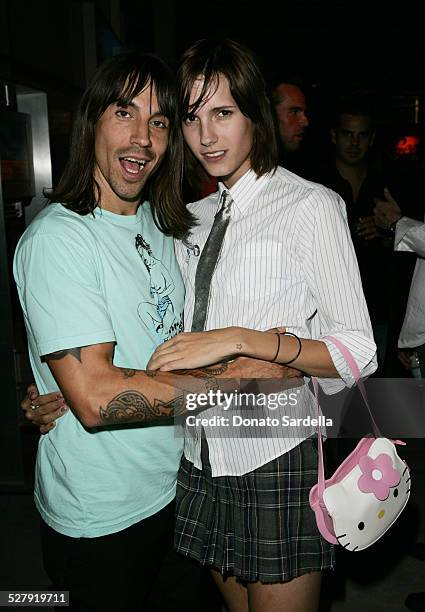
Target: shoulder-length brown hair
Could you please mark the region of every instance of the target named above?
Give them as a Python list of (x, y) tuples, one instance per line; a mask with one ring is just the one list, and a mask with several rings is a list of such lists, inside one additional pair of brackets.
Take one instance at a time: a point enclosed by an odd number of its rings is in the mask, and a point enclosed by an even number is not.
[[(254, 130), (253, 146), (250, 156), (251, 168), (260, 176), (275, 169), (278, 163), (278, 146), (275, 123), (269, 99), (266, 92), (266, 85), (259, 64), (251, 51), (234, 40), (226, 39), (202, 39), (193, 44), (183, 55), (177, 75), (178, 87), (179, 117), (181, 121), (190, 113), (195, 112), (207, 95), (210, 90), (215, 91), (218, 75), (224, 75), (228, 80), (231, 93), (240, 111), (252, 121)], [(185, 146), (185, 166), (186, 178), (193, 187), (198, 188), (200, 183), (206, 176), (205, 172), (187, 146)], [(198, 99), (190, 106), (190, 96), (195, 80), (201, 76), (205, 79)]]
[(71, 136), (71, 144), (69, 160), (57, 187), (47, 194), (49, 202), (60, 202), (66, 207), (83, 216), (91, 212), (99, 205), (100, 189), (94, 178), (95, 162), (95, 125), (107, 108), (114, 103), (128, 104), (150, 84), (154, 87), (161, 113), (169, 119), (170, 125), (167, 151), (159, 167), (149, 179), (144, 190), (144, 197), (150, 201), (158, 228), (165, 234), (183, 238), (195, 221), (184, 204), (182, 197), (183, 153), (183, 142), (177, 114), (177, 101), (174, 75), (168, 66), (156, 55), (127, 51), (109, 59), (98, 68), (89, 86), (84, 93), (77, 109)]

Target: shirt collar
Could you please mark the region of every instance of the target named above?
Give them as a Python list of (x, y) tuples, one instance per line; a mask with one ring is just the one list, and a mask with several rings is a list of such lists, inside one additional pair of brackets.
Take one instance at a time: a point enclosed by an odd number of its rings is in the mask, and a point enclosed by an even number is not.
[(218, 183), (218, 189), (219, 201), (223, 191), (228, 191), (240, 212), (244, 212), (255, 198), (262, 187), (273, 173), (267, 173), (259, 177), (254, 170), (250, 169), (229, 189), (221, 182)]

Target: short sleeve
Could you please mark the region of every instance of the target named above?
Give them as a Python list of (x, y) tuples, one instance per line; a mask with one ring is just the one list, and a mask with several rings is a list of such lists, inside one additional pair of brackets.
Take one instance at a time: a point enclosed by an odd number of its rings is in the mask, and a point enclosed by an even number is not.
[(93, 247), (82, 239), (77, 240), (67, 237), (44, 233), (39, 233), (20, 242), (16, 251), (14, 263), (14, 274), (28, 330), (33, 335), (39, 356), (63, 349), (115, 341), (115, 337), (107, 307), (106, 300), (101, 287), (101, 270)]

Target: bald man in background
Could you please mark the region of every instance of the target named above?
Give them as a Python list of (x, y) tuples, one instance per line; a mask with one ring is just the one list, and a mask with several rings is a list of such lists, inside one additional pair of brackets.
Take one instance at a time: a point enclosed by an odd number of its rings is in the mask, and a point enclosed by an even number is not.
[(280, 138), (281, 150), (281, 162), (283, 166), (300, 174), (300, 150), (303, 143), (306, 129), (309, 125), (309, 121), (307, 116), (306, 99), (300, 84), (295, 79), (279, 80), (275, 79), (272, 91), (272, 100), (275, 111)]

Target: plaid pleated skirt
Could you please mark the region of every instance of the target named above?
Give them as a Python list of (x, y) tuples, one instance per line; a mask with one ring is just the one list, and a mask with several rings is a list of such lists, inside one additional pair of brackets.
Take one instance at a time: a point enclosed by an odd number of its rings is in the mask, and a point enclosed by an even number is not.
[(217, 569), (223, 576), (232, 575), (245, 582), (261, 581), (266, 583), (285, 582), (303, 574), (334, 567), (334, 548), (320, 536), (308, 499), (310, 489), (317, 481), (317, 453), (315, 440), (308, 439), (287, 453), (245, 475), (212, 477), (206, 441), (202, 443), (202, 472), (183, 456), (178, 478), (176, 512), (175, 549), (180, 553), (195, 559), (202, 564)]

